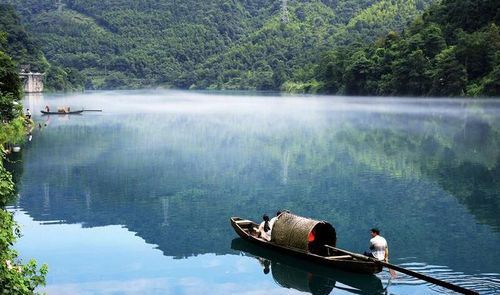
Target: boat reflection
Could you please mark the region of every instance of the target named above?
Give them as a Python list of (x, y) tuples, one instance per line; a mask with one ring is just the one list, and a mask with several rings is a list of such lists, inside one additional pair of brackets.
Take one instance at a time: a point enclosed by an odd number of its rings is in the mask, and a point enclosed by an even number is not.
[(257, 259), (263, 269), (264, 274), (271, 273), (276, 283), (282, 287), (296, 290), (316, 295), (322, 295), (331, 294), (334, 288), (349, 292), (355, 294), (385, 294), (386, 292), (380, 279), (373, 275), (362, 275), (340, 271), (293, 257), (268, 249), (262, 248), (240, 238), (232, 239), (231, 246), (233, 250), (241, 251), (243, 255)]

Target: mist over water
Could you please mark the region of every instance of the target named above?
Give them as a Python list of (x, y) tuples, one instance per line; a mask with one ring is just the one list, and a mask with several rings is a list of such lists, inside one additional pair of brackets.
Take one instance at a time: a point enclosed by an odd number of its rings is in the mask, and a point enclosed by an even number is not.
[[(230, 215), (259, 220), (263, 213), (273, 214), (278, 209), (286, 208), (298, 214), (331, 222), (337, 229), (339, 246), (358, 252), (366, 250), (371, 226), (379, 226), (390, 244), (391, 262), (488, 294), (500, 291), (499, 260), (495, 254), (500, 241), (500, 100), (318, 97), (314, 96), (277, 96), (273, 94), (164, 91), (139, 91), (96, 92), (72, 95), (27, 96), (25, 105), (34, 111), (36, 122), (41, 124), (11, 167), (18, 182), (20, 199), (11, 207), (23, 228), (23, 235), (16, 247), (24, 257), (32, 257), (51, 266), (46, 290), (51, 294), (128, 293), (201, 294), (208, 288), (218, 294), (252, 293), (259, 294), (286, 294), (304, 292), (315, 294), (342, 293), (383, 293), (389, 281), (387, 272), (369, 278), (322, 269), (271, 253), (262, 252), (238, 241), (229, 223)], [(386, 290), (391, 294), (443, 293), (447, 291), (401, 275)], [(38, 116), (44, 105), (103, 110), (75, 116)], [(265, 276), (259, 263), (263, 259), (271, 260), (271, 272)]]

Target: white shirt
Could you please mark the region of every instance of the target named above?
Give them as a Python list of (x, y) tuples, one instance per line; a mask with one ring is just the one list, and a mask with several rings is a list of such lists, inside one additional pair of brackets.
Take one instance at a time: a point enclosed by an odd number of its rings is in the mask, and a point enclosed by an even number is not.
[(258, 231), (262, 232), (261, 233), (261, 237), (268, 241), (272, 240), (271, 239), (271, 229), (266, 232), (264, 229), (265, 224), (265, 220), (264, 222), (263, 220), (259, 226)]
[(370, 239), (371, 248), (373, 256), (379, 260), (384, 260), (385, 258), (385, 253), (386, 249), (388, 246), (386, 239), (379, 235), (378, 235)]
[(272, 231), (274, 224), (278, 218), (278, 216), (276, 216), (272, 218), (271, 219), (269, 222), (269, 226), (271, 229)]

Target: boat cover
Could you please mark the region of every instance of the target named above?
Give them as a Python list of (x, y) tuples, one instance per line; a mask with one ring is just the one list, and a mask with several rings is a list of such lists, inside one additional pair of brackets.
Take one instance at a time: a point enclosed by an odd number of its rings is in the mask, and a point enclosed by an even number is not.
[(322, 246), (326, 244), (333, 246), (336, 246), (336, 232), (333, 226), (327, 222), (315, 220), (299, 216), (289, 213), (281, 213), (273, 226), (271, 234), (271, 242), (284, 247), (293, 248), (321, 255), (326, 249)]

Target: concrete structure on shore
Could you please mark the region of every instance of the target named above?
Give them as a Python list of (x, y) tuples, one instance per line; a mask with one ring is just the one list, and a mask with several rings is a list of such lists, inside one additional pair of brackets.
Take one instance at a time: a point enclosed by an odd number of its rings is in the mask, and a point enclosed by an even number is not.
[(43, 80), (44, 73), (39, 73), (27, 72), (21, 71), (20, 76), (23, 81), (24, 92), (27, 93), (39, 93), (43, 92), (44, 87)]

